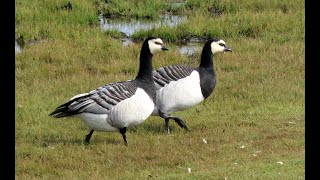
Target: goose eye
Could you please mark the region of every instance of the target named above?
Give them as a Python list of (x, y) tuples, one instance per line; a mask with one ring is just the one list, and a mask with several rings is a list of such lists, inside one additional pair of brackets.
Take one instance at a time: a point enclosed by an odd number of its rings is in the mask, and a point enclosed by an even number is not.
[(219, 43), (219, 45), (225, 47), (226, 45), (222, 43)]
[(159, 42), (155, 42), (155, 44), (159, 45), (163, 45)]

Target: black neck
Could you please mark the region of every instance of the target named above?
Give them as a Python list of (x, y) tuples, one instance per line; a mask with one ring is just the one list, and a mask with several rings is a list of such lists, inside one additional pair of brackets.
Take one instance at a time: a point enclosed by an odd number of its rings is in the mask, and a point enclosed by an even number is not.
[(205, 51), (205, 49), (204, 49), (201, 56), (201, 60), (199, 68), (200, 82), (201, 90), (202, 94), (205, 99), (210, 96), (210, 95), (213, 91), (215, 87), (215, 74), (213, 64), (213, 55), (211, 51)]
[(136, 79), (145, 82), (149, 82), (153, 83), (152, 73), (153, 69), (152, 64), (152, 59), (153, 55), (150, 53), (149, 49), (142, 47), (140, 57), (140, 62), (138, 76), (137, 74)]
[(208, 50), (205, 48), (204, 48), (201, 55), (201, 59), (200, 66), (198, 67), (205, 68), (213, 68), (213, 53), (209, 50)]

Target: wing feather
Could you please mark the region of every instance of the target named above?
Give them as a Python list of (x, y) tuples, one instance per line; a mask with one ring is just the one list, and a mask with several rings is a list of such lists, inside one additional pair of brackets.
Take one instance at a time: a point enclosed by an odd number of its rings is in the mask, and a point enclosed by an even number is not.
[(113, 107), (122, 101), (133, 96), (136, 91), (137, 87), (133, 83), (132, 81), (125, 81), (123, 82), (111, 83), (100, 87), (88, 93), (78, 95), (72, 98), (67, 102), (58, 107), (50, 114), (57, 118), (69, 116), (85, 112), (89, 113), (100, 114), (107, 114), (111, 109)]
[(153, 78), (157, 87), (163, 87), (167, 84), (168, 84), (172, 81), (176, 81), (180, 79), (184, 78), (190, 75), (193, 70), (194, 72), (195, 68), (187, 65), (171, 65), (169, 66), (165, 66), (153, 71)]

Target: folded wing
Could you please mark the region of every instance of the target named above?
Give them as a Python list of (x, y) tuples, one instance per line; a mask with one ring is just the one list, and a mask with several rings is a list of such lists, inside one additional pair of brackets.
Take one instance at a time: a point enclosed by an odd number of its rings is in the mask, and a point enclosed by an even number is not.
[(108, 114), (112, 108), (120, 102), (124, 100), (133, 96), (137, 88), (137, 87), (133, 85), (131, 81), (127, 81), (125, 82), (121, 82), (111, 83), (100, 87), (88, 93), (78, 95), (72, 98), (67, 102), (61, 105), (54, 110), (50, 115), (55, 116), (53, 117), (60, 118), (70, 116), (82, 113), (104, 114)]
[(171, 65), (169, 66), (165, 66), (153, 71), (153, 78), (155, 82), (157, 89), (159, 89), (163, 87), (167, 84), (168, 84), (172, 81), (176, 81), (180, 79), (184, 78), (190, 75), (191, 73), (195, 68), (192, 67), (187, 65)]

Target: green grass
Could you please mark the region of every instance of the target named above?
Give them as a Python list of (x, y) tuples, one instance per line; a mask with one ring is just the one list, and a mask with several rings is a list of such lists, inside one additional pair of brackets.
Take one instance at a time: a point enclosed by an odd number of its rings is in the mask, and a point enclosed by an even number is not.
[[(188, 57), (179, 54), (174, 43), (185, 37), (199, 36), (223, 38), (234, 52), (215, 55), (214, 64), (217, 76), (217, 86), (213, 93), (206, 101), (191, 109), (173, 114), (185, 119), (191, 131), (186, 132), (171, 121), (172, 133), (168, 135), (164, 130), (164, 120), (157, 117), (151, 117), (139, 126), (129, 130), (127, 134), (129, 146), (125, 148), (120, 133), (94, 132), (90, 146), (83, 145), (83, 140), (89, 130), (81, 120), (75, 118), (65, 119), (53, 119), (47, 115), (56, 107), (76, 94), (87, 92), (107, 83), (131, 79), (136, 76), (141, 42), (127, 47), (122, 47), (118, 32), (103, 33), (97, 23), (98, 10), (107, 10), (129, 17), (143, 17), (162, 14), (169, 8), (163, 1), (111, 1), (111, 4), (103, 5), (101, 1), (91, 1), (83, 0), (73, 1), (73, 11), (56, 10), (56, 6), (62, 6), (66, 1), (28, 1), (16, 0), (16, 36), (23, 35), (27, 41), (42, 40), (33, 45), (27, 44), (21, 53), (16, 55), (15, 81), (16, 89), (16, 106), (15, 111), (16, 135), (15, 140), (16, 156), (16, 179), (240, 179), (304, 179), (305, 157), (304, 125), (305, 117), (304, 31), (304, 2), (296, 0), (292, 1), (268, 0), (253, 1), (209, 1), (189, 0), (183, 7), (179, 7), (173, 12), (188, 16), (188, 21), (174, 28), (162, 27), (154, 30), (137, 32), (132, 36), (138, 40), (150, 35), (161, 37), (171, 50), (154, 55), (154, 69), (168, 64), (186, 63), (197, 66), (200, 54)], [(207, 144), (203, 143), (203, 138), (207, 140)]]

